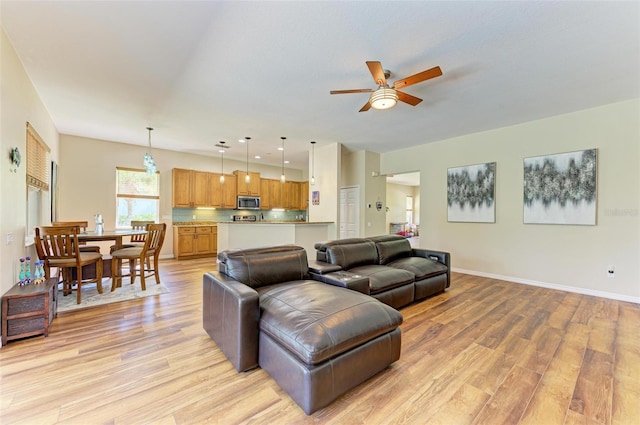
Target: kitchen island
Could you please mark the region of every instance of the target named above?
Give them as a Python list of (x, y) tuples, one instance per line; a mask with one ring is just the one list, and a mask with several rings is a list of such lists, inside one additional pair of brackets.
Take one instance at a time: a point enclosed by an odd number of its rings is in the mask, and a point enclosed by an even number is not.
[(331, 222), (262, 222), (218, 222), (218, 252), (229, 249), (261, 247), (288, 244), (294, 244), (305, 248), (309, 261), (316, 259), (314, 243), (331, 239), (331, 235), (335, 233), (335, 224)]

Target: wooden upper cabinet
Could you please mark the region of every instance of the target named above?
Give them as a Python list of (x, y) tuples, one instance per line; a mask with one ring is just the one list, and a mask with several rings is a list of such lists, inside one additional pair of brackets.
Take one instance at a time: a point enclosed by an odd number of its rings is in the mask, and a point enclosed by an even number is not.
[(298, 210), (300, 203), (300, 183), (291, 181), (292, 182), (286, 182), (284, 186), (284, 197), (285, 203), (284, 208), (292, 210)]
[(191, 170), (174, 168), (172, 174), (172, 203), (173, 207), (193, 208), (199, 206), (206, 206), (208, 202), (207, 191), (208, 177), (208, 173)]
[[(227, 209), (234, 209), (237, 204), (237, 196), (261, 196), (261, 209), (282, 208), (292, 210), (303, 210), (307, 209), (309, 183), (289, 181), (283, 184), (279, 179), (261, 179), (259, 173), (250, 172), (250, 185), (245, 184), (245, 171), (235, 171), (233, 175), (225, 174), (225, 183), (220, 183), (221, 174), (201, 171), (173, 168), (172, 173), (172, 204), (174, 208), (212, 207)], [(239, 188), (245, 192), (239, 192)]]
[(261, 204), (261, 209), (267, 210), (272, 208), (271, 201), (271, 196), (270, 179), (260, 179), (260, 183), (261, 187), (260, 190)]
[(205, 207), (210, 206), (210, 179), (211, 173), (200, 171), (193, 171), (192, 199), (192, 207)]
[(250, 181), (247, 185), (245, 178), (247, 174), (246, 171), (237, 170), (233, 172), (237, 179), (237, 195), (248, 196), (260, 196), (260, 187), (261, 183), (260, 178), (260, 173), (256, 172), (249, 172)]
[(310, 182), (306, 181), (304, 182), (300, 182), (300, 197), (299, 210), (305, 210), (308, 208), (309, 196), (309, 183)]
[(175, 167), (172, 171), (172, 203), (173, 207), (181, 208), (187, 208), (191, 207), (191, 188), (192, 170), (176, 169)]
[(221, 185), (222, 193), (222, 201), (221, 208), (232, 209), (236, 207), (237, 203), (237, 175), (225, 175), (225, 183)]
[[(210, 206), (212, 207), (221, 208), (223, 204), (223, 196), (222, 185), (220, 181), (221, 174), (217, 173), (212, 173), (210, 180)], [(225, 177), (225, 183), (226, 181), (226, 175)]]
[(278, 180), (269, 180), (270, 194), (270, 200), (271, 208), (284, 208), (284, 191), (283, 184)]

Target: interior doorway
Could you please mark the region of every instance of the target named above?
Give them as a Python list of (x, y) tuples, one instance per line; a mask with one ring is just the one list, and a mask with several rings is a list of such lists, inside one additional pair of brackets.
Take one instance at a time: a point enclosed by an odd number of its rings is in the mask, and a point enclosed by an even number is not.
[(420, 189), (420, 171), (414, 172), (402, 173), (386, 176), (386, 198), (387, 204), (386, 223), (389, 234), (399, 234), (407, 237), (413, 246), (419, 246), (420, 226), (420, 208), (421, 204)]

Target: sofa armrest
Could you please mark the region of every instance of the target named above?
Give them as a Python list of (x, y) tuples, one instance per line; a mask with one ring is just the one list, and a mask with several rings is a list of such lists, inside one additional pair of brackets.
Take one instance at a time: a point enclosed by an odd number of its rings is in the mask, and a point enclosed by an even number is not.
[(344, 271), (336, 271), (331, 273), (321, 274), (313, 272), (310, 273), (312, 279), (336, 286), (360, 292), (366, 295), (370, 295), (369, 277), (368, 277)]
[(450, 287), (451, 262), (450, 257), (450, 253), (448, 252), (432, 250), (417, 248), (413, 248), (413, 252), (414, 256), (417, 256), (431, 259), (439, 262), (447, 266), (447, 279), (446, 288)]
[(259, 295), (254, 289), (218, 272), (210, 272), (203, 275), (203, 326), (206, 331), (233, 365), (239, 371), (244, 371), (258, 366), (258, 339), (260, 310), (259, 309)]
[(342, 270), (342, 266), (335, 264), (331, 264), (326, 262), (318, 261), (311, 261), (308, 265), (310, 273), (315, 273), (320, 275), (325, 274), (331, 273)]

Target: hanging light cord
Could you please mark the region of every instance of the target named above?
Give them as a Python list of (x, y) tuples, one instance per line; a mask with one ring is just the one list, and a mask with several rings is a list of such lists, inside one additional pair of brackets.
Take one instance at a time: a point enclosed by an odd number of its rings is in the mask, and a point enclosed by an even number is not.
[(311, 168), (312, 166), (311, 180), (311, 184), (314, 185), (315, 183), (315, 144), (316, 142), (315, 141), (311, 141), (312, 149), (312, 161)]
[(250, 183), (249, 166), (249, 142), (251, 138), (252, 137), (245, 137), (246, 143), (246, 168), (245, 183), (248, 184)]
[(286, 180), (284, 169), (284, 143), (286, 139), (286, 137), (281, 137), (282, 142), (281, 143), (282, 160), (281, 167), (281, 181), (283, 184)]

